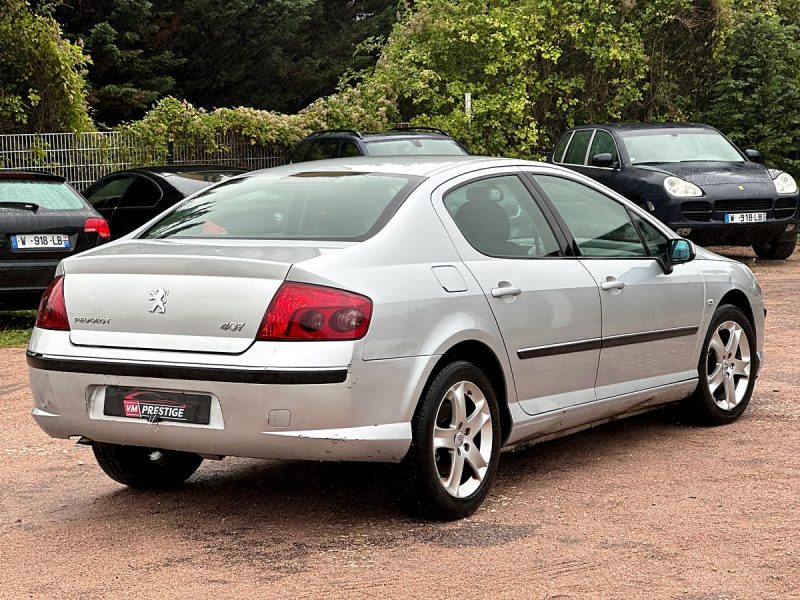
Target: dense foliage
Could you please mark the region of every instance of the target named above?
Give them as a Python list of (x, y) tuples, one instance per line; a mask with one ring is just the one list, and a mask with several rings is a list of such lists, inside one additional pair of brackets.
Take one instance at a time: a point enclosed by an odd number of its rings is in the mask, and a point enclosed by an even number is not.
[(88, 61), (79, 46), (70, 43), (62, 37), (58, 24), (48, 15), (35, 13), (25, 0), (1, 0), (0, 5), (0, 133), (20, 133), (42, 131), (84, 130), (92, 126), (87, 111), (85, 84), (82, 72)]

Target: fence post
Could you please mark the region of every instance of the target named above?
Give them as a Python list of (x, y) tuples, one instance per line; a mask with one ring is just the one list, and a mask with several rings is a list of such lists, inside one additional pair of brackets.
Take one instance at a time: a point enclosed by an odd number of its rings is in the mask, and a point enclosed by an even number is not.
[(166, 161), (168, 165), (174, 165), (175, 161), (174, 150), (174, 140), (169, 140), (167, 146), (167, 161)]

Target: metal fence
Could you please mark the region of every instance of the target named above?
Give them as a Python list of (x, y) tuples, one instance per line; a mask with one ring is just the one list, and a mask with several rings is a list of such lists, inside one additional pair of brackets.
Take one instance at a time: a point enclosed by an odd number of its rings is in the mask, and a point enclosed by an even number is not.
[(0, 170), (30, 170), (51, 172), (63, 176), (78, 189), (82, 190), (101, 177), (117, 170), (134, 167), (170, 164), (212, 164), (257, 169), (282, 165), (288, 161), (288, 148), (274, 147), (255, 144), (235, 134), (219, 135), (214, 145), (182, 143), (178, 141), (156, 147), (142, 145), (133, 134), (119, 132), (92, 132), (83, 134), (55, 133), (0, 135)]

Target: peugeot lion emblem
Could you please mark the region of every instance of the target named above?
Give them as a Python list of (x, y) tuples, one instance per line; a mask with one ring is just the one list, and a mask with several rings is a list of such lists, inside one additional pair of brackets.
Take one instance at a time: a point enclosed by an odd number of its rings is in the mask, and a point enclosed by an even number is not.
[(150, 313), (155, 313), (157, 312), (163, 314), (166, 310), (166, 305), (168, 293), (168, 290), (161, 288), (149, 292), (149, 301), (153, 302), (153, 303), (149, 310)]

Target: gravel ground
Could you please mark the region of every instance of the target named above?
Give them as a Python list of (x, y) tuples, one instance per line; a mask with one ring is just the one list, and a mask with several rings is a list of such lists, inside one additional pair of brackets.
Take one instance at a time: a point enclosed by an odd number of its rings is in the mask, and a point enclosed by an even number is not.
[[(618, 422), (502, 457), (501, 471), (493, 493), (475, 517), (456, 523), (434, 524), (407, 519), (394, 505), (388, 489), (393, 471), (379, 465), (330, 464), (234, 459), (205, 463), (185, 488), (169, 492), (135, 492), (113, 483), (96, 466), (89, 448), (45, 437), (29, 416), (31, 402), (22, 348), (0, 350), (0, 598), (252, 598), (256, 597), (559, 598), (674, 598), (684, 600), (800, 598), (800, 365), (800, 255), (787, 261), (754, 266), (765, 291), (768, 309), (767, 360), (748, 411), (736, 424), (711, 430), (684, 424), (672, 409)], [(755, 265), (747, 251), (731, 248), (728, 254)]]

